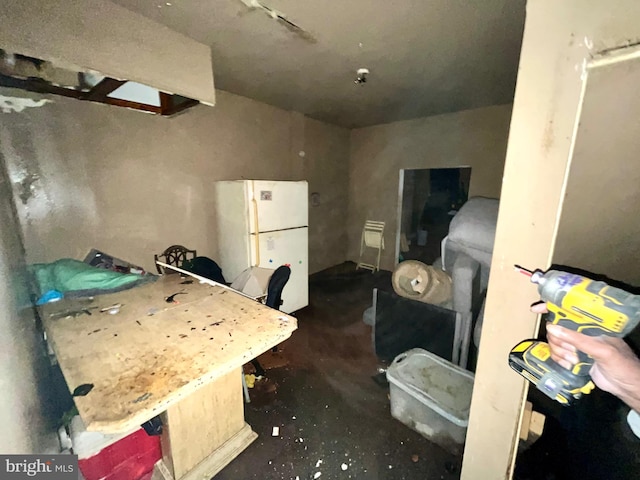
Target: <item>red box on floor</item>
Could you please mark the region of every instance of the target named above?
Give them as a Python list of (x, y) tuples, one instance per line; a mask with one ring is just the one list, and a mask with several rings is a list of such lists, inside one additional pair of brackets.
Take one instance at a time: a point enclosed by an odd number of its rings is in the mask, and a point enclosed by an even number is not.
[(144, 429), (140, 428), (122, 437), (114, 436), (102, 436), (93, 432), (81, 432), (72, 436), (74, 453), (78, 454), (79, 468), (85, 480), (146, 480), (150, 478), (156, 462), (162, 458), (160, 436), (148, 436)]

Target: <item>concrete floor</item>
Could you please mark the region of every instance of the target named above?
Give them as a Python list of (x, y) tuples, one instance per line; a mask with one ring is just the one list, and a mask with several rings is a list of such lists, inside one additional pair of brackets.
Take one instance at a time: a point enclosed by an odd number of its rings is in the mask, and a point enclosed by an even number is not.
[[(354, 263), (347, 263), (310, 276), (310, 306), (297, 313), (299, 328), (280, 348), (277, 354), (267, 353), (261, 359), (269, 377), (251, 390), (251, 403), (245, 405), (246, 420), (259, 435), (258, 439), (216, 476), (214, 480), (275, 479), (404, 479), (450, 480), (459, 478), (461, 459), (451, 455), (391, 417), (387, 386), (380, 385), (372, 379), (379, 365), (372, 348), (370, 328), (362, 320), (363, 311), (370, 306), (373, 287), (391, 291), (391, 272), (356, 272)], [(534, 402), (534, 408), (548, 416), (544, 434), (531, 448), (518, 454), (514, 480), (621, 480), (640, 478), (640, 440), (631, 433), (625, 421), (628, 408), (609, 394), (596, 390), (571, 408), (563, 408), (531, 388), (529, 399)], [(634, 347), (640, 346), (640, 328), (628, 338)], [(272, 437), (272, 427), (279, 427), (279, 436)]]
[[(451, 455), (391, 417), (387, 387), (376, 383), (372, 378), (377, 372), (378, 363), (372, 349), (371, 328), (362, 322), (363, 311), (371, 304), (373, 287), (391, 290), (391, 272), (357, 272), (353, 263), (347, 263), (312, 276), (310, 280), (310, 306), (297, 313), (299, 327), (290, 339), (283, 343), (278, 354), (267, 354), (260, 359), (267, 370), (268, 381), (259, 382), (251, 391), (251, 403), (245, 405), (246, 419), (260, 437), (217, 476), (215, 480), (260, 479), (386, 479), (459, 479), (461, 459)], [(272, 427), (279, 427), (279, 436), (272, 436)]]

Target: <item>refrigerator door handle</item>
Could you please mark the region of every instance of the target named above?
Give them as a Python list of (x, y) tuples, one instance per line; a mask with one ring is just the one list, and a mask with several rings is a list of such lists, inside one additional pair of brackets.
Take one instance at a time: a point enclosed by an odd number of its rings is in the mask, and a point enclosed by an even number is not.
[(260, 265), (260, 254), (259, 235), (260, 229), (259, 231), (258, 208), (258, 204), (256, 199), (255, 190), (255, 183), (252, 179), (251, 184), (251, 200), (253, 207), (254, 218), (255, 234), (255, 238), (254, 236), (256, 254), (255, 263), (256, 267)]

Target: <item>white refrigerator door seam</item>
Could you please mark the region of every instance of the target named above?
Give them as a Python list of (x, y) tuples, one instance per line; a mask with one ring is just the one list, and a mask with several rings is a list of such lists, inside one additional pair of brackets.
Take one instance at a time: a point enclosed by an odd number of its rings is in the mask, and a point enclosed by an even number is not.
[[(271, 233), (276, 232), (281, 232), (303, 228), (308, 228), (308, 225), (300, 225), (302, 226), (286, 228), (271, 230), (265, 230), (257, 232), (259, 234)], [(255, 235), (255, 233), (250, 233), (250, 235)]]
[[(253, 207), (254, 213), (254, 217), (255, 231), (259, 233), (259, 214), (258, 205), (255, 193), (255, 181), (251, 180), (250, 182), (251, 188), (251, 202)], [(257, 235), (254, 239), (256, 251), (256, 258), (254, 264), (256, 267), (260, 265), (260, 250), (259, 239)]]

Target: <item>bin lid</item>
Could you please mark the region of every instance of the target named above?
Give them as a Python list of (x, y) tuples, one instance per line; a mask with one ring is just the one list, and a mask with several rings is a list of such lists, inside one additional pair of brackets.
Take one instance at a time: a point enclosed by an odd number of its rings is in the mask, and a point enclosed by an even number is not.
[(412, 349), (396, 357), (387, 371), (388, 380), (458, 426), (466, 427), (468, 424), (469, 414), (474, 377), (472, 373), (432, 353), (422, 349)]

